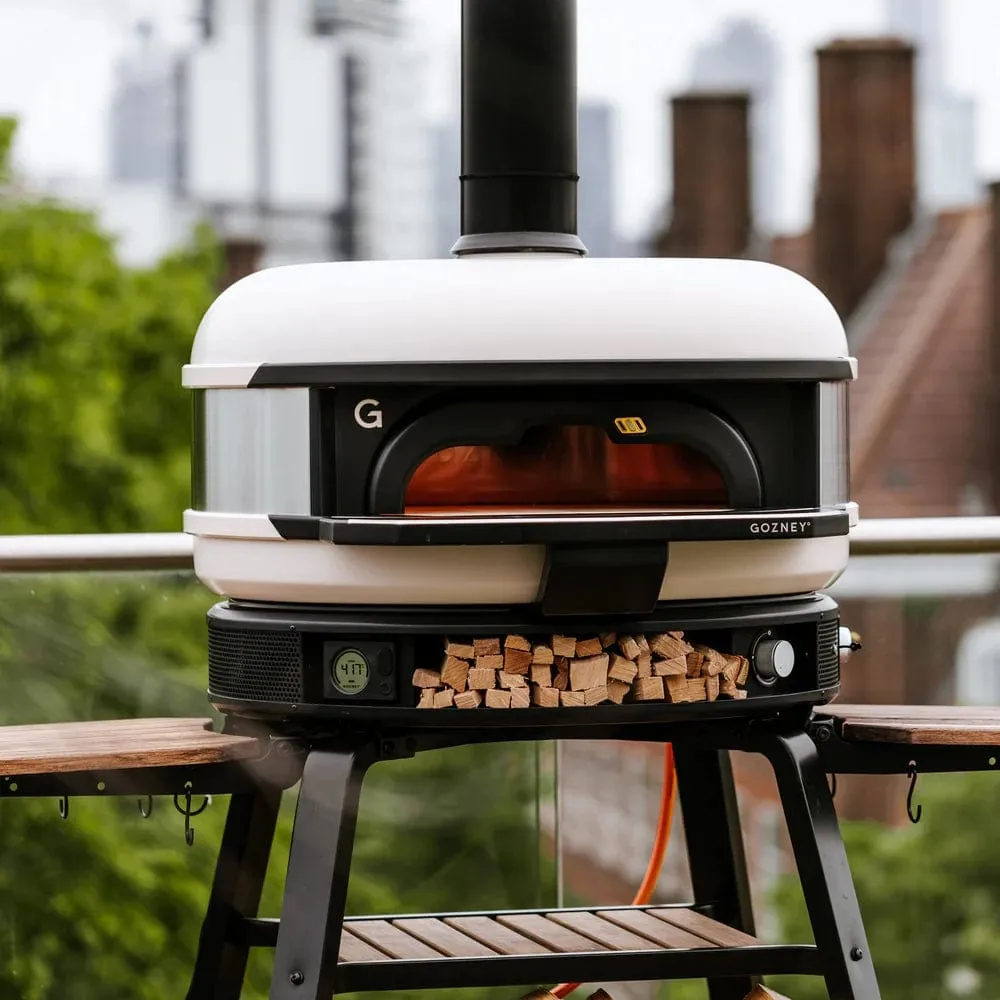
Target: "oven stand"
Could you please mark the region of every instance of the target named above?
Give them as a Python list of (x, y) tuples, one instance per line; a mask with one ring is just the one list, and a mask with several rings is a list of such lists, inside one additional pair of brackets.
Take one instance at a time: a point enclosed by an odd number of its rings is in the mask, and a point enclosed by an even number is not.
[[(363, 775), (376, 761), (467, 742), (525, 738), (504, 730), (395, 733), (391, 741), (360, 733), (336, 741), (302, 738), (306, 757), (299, 793), (280, 920), (257, 919), (256, 912), (277, 809), (277, 795), (235, 795), (232, 800), (188, 1000), (238, 1000), (249, 947), (275, 947), (270, 1000), (327, 1000), (336, 993), (379, 990), (534, 985), (559, 982), (707, 980), (711, 1000), (743, 1000), (761, 975), (802, 974), (824, 977), (831, 1000), (878, 1000), (879, 992), (823, 765), (803, 719), (625, 727), (602, 733), (589, 726), (565, 726), (545, 738), (608, 738), (673, 743), (695, 898), (693, 907), (643, 906), (643, 928), (630, 923), (638, 908), (615, 907), (422, 916), (345, 918), (346, 895)], [(753, 921), (729, 749), (764, 754), (774, 769), (816, 944), (768, 946), (753, 938)], [(568, 930), (583, 946), (569, 949), (555, 939)], [(640, 951), (626, 925), (645, 937)], [(607, 938), (598, 939), (594, 926), (608, 929)], [(531, 948), (508, 947), (519, 938)]]

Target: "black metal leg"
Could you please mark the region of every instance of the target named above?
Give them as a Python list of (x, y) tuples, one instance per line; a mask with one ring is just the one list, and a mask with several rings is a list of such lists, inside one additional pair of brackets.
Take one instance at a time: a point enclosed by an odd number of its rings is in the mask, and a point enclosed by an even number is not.
[(269, 1000), (329, 1000), (333, 995), (362, 779), (372, 757), (358, 748), (353, 748), (313, 750), (306, 760), (300, 789), (290, 851)]
[[(678, 784), (695, 904), (712, 906), (712, 916), (719, 921), (750, 934), (754, 933), (752, 906), (738, 806), (729, 753), (675, 742), (674, 749)], [(744, 976), (708, 980), (709, 1000), (743, 1000), (754, 988), (756, 980)]]
[(814, 742), (805, 732), (787, 736), (773, 735), (761, 748), (774, 769), (814, 936), (826, 969), (825, 978), (830, 1000), (879, 1000), (880, 995), (845, 850), (825, 773)]
[(235, 919), (257, 915), (282, 794), (280, 787), (260, 786), (254, 792), (234, 794), (231, 798), (206, 914), (201, 930), (196, 963), (186, 1000), (239, 1000), (245, 974), (249, 947), (231, 941)]

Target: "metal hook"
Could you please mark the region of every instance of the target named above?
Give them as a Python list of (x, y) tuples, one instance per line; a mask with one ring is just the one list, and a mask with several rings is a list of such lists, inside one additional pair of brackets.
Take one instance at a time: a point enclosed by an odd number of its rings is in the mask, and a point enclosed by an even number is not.
[(835, 799), (837, 792), (837, 776), (835, 773), (831, 773), (830, 778), (830, 791), (831, 799)]
[(69, 800), (67, 794), (60, 797), (58, 805), (60, 817), (64, 820), (68, 819), (69, 813)]
[(910, 780), (910, 785), (907, 797), (907, 813), (911, 823), (915, 824), (920, 821), (922, 813), (922, 806), (918, 804), (914, 814), (912, 802), (917, 780), (917, 766), (915, 761), (909, 761), (907, 768), (907, 774)]
[(153, 810), (153, 798), (151, 794), (146, 796), (146, 803), (145, 806), (142, 799), (137, 799), (138, 809), (142, 818), (147, 819), (150, 817)]
[(202, 804), (196, 809), (192, 810), (191, 806), (192, 792), (192, 782), (184, 782), (184, 807), (179, 804), (180, 795), (174, 794), (173, 801), (175, 809), (185, 817), (185, 842), (190, 848), (194, 842), (194, 831), (189, 822), (192, 818), (201, 814), (210, 804), (210, 797), (206, 796)]

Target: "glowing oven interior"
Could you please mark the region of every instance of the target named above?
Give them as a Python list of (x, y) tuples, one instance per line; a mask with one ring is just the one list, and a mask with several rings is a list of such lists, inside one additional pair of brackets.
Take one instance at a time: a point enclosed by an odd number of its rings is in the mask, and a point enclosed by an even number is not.
[(715, 464), (702, 452), (679, 443), (627, 443), (612, 440), (602, 428), (593, 426), (539, 426), (530, 428), (516, 445), (466, 445), (444, 448), (422, 461), (412, 474), (405, 493), (405, 514), (417, 516), (441, 516), (498, 514), (606, 513), (728, 509), (730, 505), (725, 480)]

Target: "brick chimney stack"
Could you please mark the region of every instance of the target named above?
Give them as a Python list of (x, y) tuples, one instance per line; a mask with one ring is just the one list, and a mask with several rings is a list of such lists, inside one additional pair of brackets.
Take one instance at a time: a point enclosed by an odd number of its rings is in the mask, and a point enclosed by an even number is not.
[(814, 222), (815, 280), (845, 319), (854, 311), (884, 268), (891, 240), (911, 225), (914, 212), (916, 177), (914, 129), (914, 48), (897, 38), (837, 40), (818, 50), (819, 138), (819, 163)]
[(230, 237), (222, 239), (222, 272), (218, 280), (218, 290), (221, 292), (236, 282), (260, 269), (264, 248), (260, 240), (250, 237)]
[(671, 226), (656, 239), (655, 253), (660, 256), (737, 257), (744, 253), (750, 240), (752, 228), (749, 121), (749, 96), (745, 93), (706, 93), (680, 94), (672, 99), (673, 169), (673, 200)]

